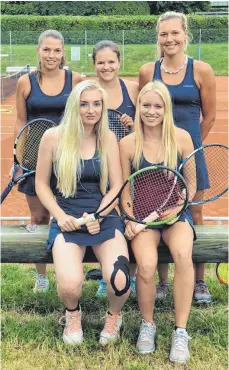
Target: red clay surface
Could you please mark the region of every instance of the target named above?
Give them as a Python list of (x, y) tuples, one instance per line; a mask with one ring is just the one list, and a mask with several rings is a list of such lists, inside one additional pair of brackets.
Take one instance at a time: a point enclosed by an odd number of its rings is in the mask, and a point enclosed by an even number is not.
[[(1, 137), (1, 171), (2, 175), (1, 180), (1, 184), (2, 190), (7, 185), (8, 179), (8, 174), (12, 163), (13, 135), (16, 115), (15, 100), (15, 95), (2, 102), (1, 117), (2, 126)], [(228, 145), (228, 77), (218, 76), (220, 77), (216, 77), (217, 91), (217, 107), (216, 122), (209, 135), (205, 143), (220, 143)], [(18, 192), (16, 186), (8, 196), (2, 206), (1, 216), (31, 216), (24, 195)], [(228, 216), (228, 199), (227, 194), (225, 196), (218, 200), (204, 206), (204, 216)], [(133, 76), (132, 80), (137, 80)]]

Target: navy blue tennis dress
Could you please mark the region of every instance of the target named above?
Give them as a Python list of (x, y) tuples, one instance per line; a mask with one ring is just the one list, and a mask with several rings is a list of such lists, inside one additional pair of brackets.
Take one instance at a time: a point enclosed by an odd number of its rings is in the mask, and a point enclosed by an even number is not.
[[(44, 118), (49, 119), (59, 124), (62, 116), (64, 112), (65, 107), (68, 97), (72, 90), (72, 72), (69, 70), (65, 70), (65, 83), (62, 91), (58, 95), (52, 96), (47, 95), (43, 93), (37, 81), (36, 75), (34, 73), (30, 73), (29, 76), (31, 86), (31, 90), (29, 95), (26, 100), (27, 121), (39, 118)], [(36, 195), (35, 188), (35, 175), (32, 175), (23, 181), (18, 187), (19, 191), (28, 195), (32, 196)], [(54, 188), (55, 184), (52, 184), (53, 179), (51, 177), (51, 187)]]
[[(160, 60), (156, 61), (153, 80), (160, 80), (165, 84), (169, 91), (171, 96), (173, 108), (173, 114), (174, 122), (176, 126), (185, 130), (189, 133), (193, 141), (194, 149), (199, 148), (202, 144), (200, 125), (201, 101), (200, 92), (194, 80), (193, 58), (188, 58), (188, 60), (185, 77), (181, 83), (177, 85), (166, 85), (161, 76)], [(198, 153), (195, 158), (196, 160), (197, 182), (197, 190), (203, 190), (209, 187), (208, 177), (206, 164), (203, 153)]]
[[(195, 233), (193, 221), (191, 213), (189, 209), (186, 209), (179, 217), (174, 223), (175, 223), (179, 221), (185, 222), (187, 220), (191, 227), (192, 227), (193, 233), (193, 239), (196, 240), (196, 233)], [(140, 162), (139, 170), (153, 165), (153, 163), (148, 162), (145, 158), (143, 154), (142, 155)], [(157, 225), (147, 226), (148, 229), (157, 229), (162, 231), (163, 230), (173, 225), (163, 224), (161, 225)], [(181, 163), (181, 157), (178, 153), (177, 160), (177, 169)], [(133, 165), (133, 163), (132, 162), (131, 169), (131, 173), (133, 173), (137, 171)], [(159, 163), (162, 165), (163, 165), (163, 163)]]
[(131, 100), (126, 86), (123, 80), (121, 79), (119, 79), (120, 84), (122, 91), (123, 100), (122, 103), (117, 109), (119, 112), (129, 115), (134, 121), (135, 113), (135, 107)]
[[(97, 210), (101, 202), (103, 196), (100, 190), (100, 159), (97, 152), (96, 152), (92, 159), (84, 160), (84, 164), (80, 181), (77, 184), (77, 192), (75, 197), (64, 198), (61, 192), (57, 190), (56, 196), (56, 200), (61, 209), (67, 214), (77, 218), (82, 217), (84, 212), (93, 213)], [(45, 246), (49, 249), (53, 246), (55, 239), (58, 234), (62, 233), (66, 242), (74, 243), (80, 246), (88, 246), (102, 243), (107, 240), (114, 238), (116, 228), (122, 233), (124, 233), (124, 227), (122, 221), (118, 218), (104, 218), (100, 225), (100, 233), (93, 235), (89, 234), (85, 225), (81, 226), (81, 230), (79, 230), (68, 232), (62, 232), (57, 223), (56, 219), (53, 218), (50, 225), (49, 236)], [(118, 215), (116, 210), (112, 210), (109, 214)]]

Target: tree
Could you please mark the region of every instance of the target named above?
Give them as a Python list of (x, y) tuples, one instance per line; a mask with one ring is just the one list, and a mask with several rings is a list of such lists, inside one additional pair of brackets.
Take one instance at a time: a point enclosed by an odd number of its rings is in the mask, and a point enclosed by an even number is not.
[(194, 13), (198, 11), (206, 11), (210, 9), (211, 7), (211, 2), (209, 1), (148, 1), (148, 3), (150, 7), (150, 14), (157, 15), (161, 14), (167, 11), (172, 11), (181, 12), (187, 14)]

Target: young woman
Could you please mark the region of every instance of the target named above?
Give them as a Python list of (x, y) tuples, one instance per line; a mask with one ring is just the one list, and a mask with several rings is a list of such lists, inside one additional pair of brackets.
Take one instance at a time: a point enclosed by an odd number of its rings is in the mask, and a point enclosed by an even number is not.
[[(188, 44), (188, 29), (187, 18), (183, 13), (167, 12), (160, 16), (157, 23), (157, 61), (148, 63), (141, 67), (139, 75), (139, 83), (141, 88), (150, 81), (159, 80), (163, 82), (167, 87), (172, 98), (173, 106), (173, 114), (175, 125), (188, 131), (191, 136), (193, 142), (194, 148), (200, 147), (210, 131), (215, 121), (216, 107), (216, 92), (214, 75), (211, 67), (206, 63), (202, 61), (198, 61), (188, 57), (186, 53)], [(211, 302), (211, 297), (206, 283), (204, 280), (204, 264), (196, 264), (196, 270), (194, 296), (195, 302)], [(167, 294), (169, 289), (168, 278), (168, 265), (160, 265), (159, 271), (160, 283), (157, 288), (157, 298), (163, 298)], [(203, 224), (202, 205), (190, 206), (194, 224)], [(202, 118), (200, 122), (200, 115)]]
[[(16, 100), (17, 114), (15, 134), (17, 134), (26, 122), (40, 117), (52, 120), (58, 124), (64, 111), (67, 99), (72, 89), (81, 79), (80, 74), (63, 69), (65, 63), (64, 38), (58, 31), (52, 30), (47, 30), (40, 35), (38, 42), (37, 50), (39, 61), (37, 68), (34, 72), (25, 75), (20, 78), (17, 85)], [(48, 211), (43, 206), (36, 195), (35, 188), (35, 176), (31, 176), (19, 184), (18, 190), (26, 195), (26, 199), (31, 213), (31, 225), (26, 226), (28, 231), (34, 231), (37, 225), (49, 223), (50, 216)], [(36, 264), (37, 273), (34, 292), (44, 292), (48, 290), (49, 284), (46, 274), (46, 265), (42, 264)]]
[[(132, 247), (137, 263), (137, 293), (142, 320), (137, 345), (139, 352), (143, 354), (153, 352), (155, 348), (156, 327), (153, 317), (154, 305), (156, 293), (155, 280), (155, 273), (157, 266), (157, 250), (161, 236), (169, 248), (175, 264), (174, 289), (175, 313), (175, 326), (172, 336), (172, 344), (169, 359), (175, 362), (186, 362), (189, 358), (188, 342), (190, 338), (187, 333), (186, 326), (191, 306), (194, 282), (194, 273), (192, 259), (193, 240), (195, 236), (191, 214), (187, 209), (172, 226), (159, 226), (147, 228), (147, 231), (136, 234), (135, 229), (136, 223), (130, 221), (126, 225), (126, 236), (132, 240)], [(149, 83), (142, 89), (139, 95), (136, 108), (135, 132), (124, 138), (120, 142), (121, 161), (124, 179), (128, 177), (131, 173), (156, 163), (161, 163), (173, 168), (177, 168), (181, 160), (194, 150), (190, 135), (185, 130), (175, 127), (173, 121), (171, 99), (168, 91), (164, 84), (158, 81)]]
[[(94, 67), (100, 84), (105, 90), (108, 96), (108, 108), (116, 110), (122, 113), (121, 122), (126, 126), (133, 127), (135, 114), (135, 106), (139, 90), (137, 82), (122, 79), (118, 77), (120, 65), (120, 51), (118, 45), (112, 41), (106, 40), (102, 40), (94, 46), (92, 55)], [(135, 279), (136, 265), (131, 263), (131, 293), (135, 295), (135, 285), (136, 277)], [(97, 296), (106, 295), (106, 284), (102, 278), (99, 282), (99, 287), (97, 292)]]
[[(82, 263), (87, 245), (92, 246), (95, 254), (102, 266), (103, 277), (107, 284), (107, 292), (109, 303), (109, 307), (104, 328), (100, 336), (100, 343), (104, 345), (118, 338), (122, 320), (121, 309), (129, 295), (129, 282), (128, 251), (127, 246), (123, 233), (123, 225), (120, 219), (104, 218), (101, 222), (95, 221), (89, 223), (85, 226), (80, 227), (76, 219), (102, 208), (111, 201), (123, 183), (120, 161), (118, 144), (115, 135), (108, 129), (106, 93), (97, 82), (85, 81), (77, 85), (73, 90), (68, 99), (63, 119), (58, 127), (48, 130), (44, 135), (40, 146), (36, 177), (36, 190), (42, 204), (54, 217), (51, 224), (47, 247), (52, 249), (58, 287), (58, 293), (66, 308), (65, 317), (66, 321), (63, 337), (64, 342), (71, 344), (80, 344), (83, 340), (83, 334), (81, 324), (81, 312), (79, 301), (81, 295), (83, 279), (83, 267)], [(54, 199), (50, 185), (52, 170), (56, 176), (57, 182), (56, 199)], [(104, 215), (110, 211), (115, 214), (114, 204)], [(110, 187), (107, 192), (107, 183)]]

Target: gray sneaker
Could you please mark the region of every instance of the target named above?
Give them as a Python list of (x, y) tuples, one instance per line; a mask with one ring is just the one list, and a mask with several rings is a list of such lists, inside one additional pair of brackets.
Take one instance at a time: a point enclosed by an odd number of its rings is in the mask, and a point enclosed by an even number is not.
[(213, 300), (212, 299), (210, 292), (209, 292), (207, 284), (202, 280), (196, 280), (194, 290), (194, 294), (193, 296), (196, 303), (209, 303)]
[(33, 289), (33, 292), (36, 293), (46, 293), (49, 289), (49, 281), (47, 276), (41, 274), (37, 274), (36, 277), (35, 285)]
[(137, 342), (136, 346), (140, 354), (147, 354), (151, 353), (155, 351), (156, 331), (156, 327), (155, 323), (152, 324), (147, 322), (143, 319), (140, 326), (139, 336)]
[(169, 359), (172, 362), (185, 363), (189, 360), (190, 356), (188, 345), (189, 340), (192, 338), (188, 336), (186, 330), (178, 332), (174, 330), (172, 334), (172, 343), (170, 352)]
[(170, 284), (168, 283), (159, 283), (156, 288), (156, 298), (157, 300), (161, 300), (165, 298), (168, 294), (170, 290)]

